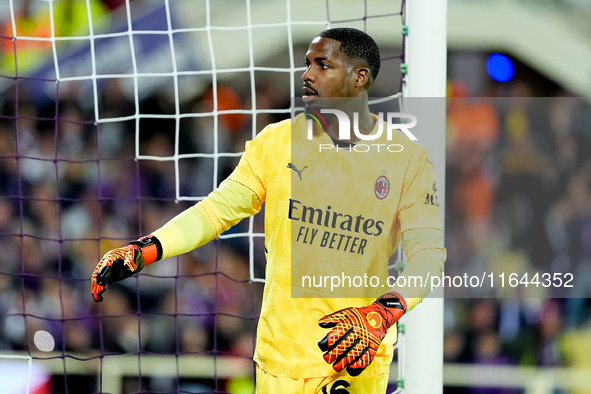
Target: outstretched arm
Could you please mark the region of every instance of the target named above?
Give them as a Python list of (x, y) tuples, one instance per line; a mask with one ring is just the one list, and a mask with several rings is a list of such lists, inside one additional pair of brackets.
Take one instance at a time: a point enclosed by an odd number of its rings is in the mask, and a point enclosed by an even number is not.
[(165, 258), (188, 252), (212, 240), (244, 218), (254, 215), (260, 211), (262, 202), (254, 192), (239, 182), (227, 179), (204, 200), (182, 212), (150, 235), (131, 242), (126, 246), (109, 251), (98, 263), (91, 277), (91, 291), (94, 299), (97, 303), (103, 300), (103, 295), (108, 285), (118, 282), (140, 272), (144, 266)]
[(183, 254), (203, 245), (218, 236), (243, 219), (259, 212), (263, 203), (252, 190), (235, 181), (227, 179), (203, 201), (187, 209), (175, 217), (158, 230), (154, 231), (152, 235), (158, 238), (162, 244), (163, 254), (162, 258)]

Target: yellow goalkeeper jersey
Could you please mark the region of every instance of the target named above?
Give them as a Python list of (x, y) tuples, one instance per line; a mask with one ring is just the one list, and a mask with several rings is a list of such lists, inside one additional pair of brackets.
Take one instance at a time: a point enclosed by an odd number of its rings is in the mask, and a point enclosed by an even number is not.
[[(266, 282), (257, 336), (255, 360), (264, 370), (275, 375), (295, 378), (332, 376), (337, 373), (324, 360), (317, 344), (329, 331), (318, 326), (319, 318), (343, 308), (365, 306), (389, 290), (387, 266), (390, 257), (396, 251), (402, 232), (417, 228), (441, 229), (434, 170), (426, 150), (396, 129), (391, 139), (384, 133), (377, 139), (339, 148), (326, 132), (309, 137), (307, 118), (302, 114), (292, 119), (267, 126), (254, 140), (248, 142), (241, 161), (229, 178), (251, 189), (265, 205), (265, 245), (267, 253)], [(397, 331), (392, 327), (382, 343), (374, 361), (363, 374), (369, 376), (388, 373)], [(380, 127), (377, 121), (373, 133)]]

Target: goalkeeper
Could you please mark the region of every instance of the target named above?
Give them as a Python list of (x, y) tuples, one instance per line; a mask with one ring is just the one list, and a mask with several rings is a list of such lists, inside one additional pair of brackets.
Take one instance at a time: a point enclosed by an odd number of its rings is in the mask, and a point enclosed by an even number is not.
[[(91, 278), (93, 300), (102, 301), (107, 286), (141, 271), (144, 266), (200, 247), (243, 219), (257, 213), (265, 201), (266, 282), (258, 327), (255, 353), (257, 393), (385, 393), (396, 339), (396, 322), (415, 307), (429, 293), (428, 276), (441, 276), (445, 257), (434, 170), (426, 150), (396, 129), (387, 141), (383, 122), (368, 109), (368, 93), (380, 69), (380, 54), (374, 39), (359, 30), (348, 28), (323, 30), (310, 44), (305, 59), (307, 68), (303, 75), (302, 98), (308, 110), (291, 119), (267, 126), (254, 140), (247, 142), (245, 152), (234, 172), (204, 200), (181, 213), (152, 233), (126, 246), (108, 252), (98, 264)], [(347, 293), (347, 289), (332, 297), (318, 289), (307, 289), (292, 276), (295, 266), (306, 264), (321, 273), (356, 272), (387, 273), (388, 260), (395, 252), (401, 238), (409, 263), (400, 276), (425, 278), (424, 286), (395, 287), (385, 294), (373, 294), (377, 289)], [(319, 118), (322, 103), (333, 98), (349, 99), (339, 109), (356, 119), (355, 134), (347, 138), (339, 133), (339, 121)], [(402, 151), (361, 154), (354, 148), (362, 143), (359, 133), (366, 135), (372, 144), (396, 144), (403, 147)], [(318, 152), (319, 144), (335, 148)], [(305, 296), (293, 298), (294, 290), (302, 291)]]

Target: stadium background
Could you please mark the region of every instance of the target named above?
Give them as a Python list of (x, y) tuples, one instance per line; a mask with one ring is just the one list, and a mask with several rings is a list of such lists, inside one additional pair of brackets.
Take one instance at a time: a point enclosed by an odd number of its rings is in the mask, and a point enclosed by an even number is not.
[[(45, 43), (19, 46), (19, 75), (35, 75), (48, 81), (15, 80), (9, 8), (1, 4), (0, 107), (0, 354), (28, 354), (51, 359), (34, 363), (42, 392), (92, 392), (96, 389), (100, 355), (143, 353), (157, 355), (214, 355), (224, 362), (215, 372), (220, 382), (194, 377), (183, 380), (182, 389), (190, 392), (211, 389), (239, 392), (249, 385), (251, 356), (261, 285), (249, 282), (248, 243), (242, 238), (228, 238), (169, 262), (152, 267), (141, 279), (111, 288), (100, 308), (90, 300), (88, 278), (98, 259), (106, 251), (156, 228), (193, 201), (176, 201), (175, 163), (155, 160), (136, 161), (135, 120), (101, 124), (99, 137), (94, 120), (89, 81), (52, 82), (51, 47)], [(448, 9), (448, 88), (446, 245), (449, 259), (464, 269), (497, 264), (519, 267), (551, 267), (556, 271), (572, 270), (582, 282), (588, 279), (591, 256), (591, 66), (591, 5), (585, 2), (509, 0), (494, 2), (451, 0)], [(568, 375), (547, 372), (591, 370), (591, 324), (587, 292), (564, 298), (447, 298), (444, 323), (445, 393), (516, 393), (589, 392), (591, 388), (559, 389)], [(217, 92), (219, 109), (249, 109), (255, 91), (257, 109), (289, 107), (290, 74), (260, 72), (253, 90), (249, 76), (219, 75)], [(213, 118), (188, 118), (181, 122), (179, 152), (210, 153), (216, 143), (220, 152), (241, 152), (245, 140), (252, 138), (250, 114), (221, 115), (217, 142), (210, 137)], [(203, 196), (234, 167), (238, 155), (220, 158), (215, 180), (213, 160), (197, 157), (181, 161), (178, 186), (182, 196)], [(138, 151), (140, 155), (167, 157), (174, 153), (174, 122), (164, 118), (141, 119)], [(128, 117), (136, 111), (127, 80), (115, 79), (99, 85), (101, 117)], [(172, 114), (175, 106), (169, 79), (155, 78), (141, 87), (140, 113)], [(211, 111), (213, 98), (208, 78), (187, 78), (178, 91), (184, 111)], [(399, 86), (400, 34), (389, 47), (375, 31), (386, 58), (376, 96), (393, 93)], [(257, 61), (268, 67), (290, 67), (286, 43), (268, 34), (255, 36)], [(96, 31), (125, 21), (124, 1), (91, 1)], [(206, 38), (185, 37), (176, 60), (185, 69), (211, 67), (200, 58)], [(152, 27), (163, 23), (164, 1), (131, 0), (136, 21)], [(107, 59), (96, 65), (123, 74), (132, 69), (131, 60), (119, 52), (116, 38), (96, 48)], [(48, 33), (42, 14), (45, 1), (14, 1), (15, 9), (31, 11), (22, 27), (41, 35)], [(515, 75), (507, 82), (494, 81), (486, 67), (490, 53), (507, 54), (515, 66)], [(167, 68), (160, 41), (154, 37), (142, 44), (143, 73)], [(132, 373), (122, 381), (124, 391), (165, 392), (176, 383), (166, 378), (140, 380)], [(204, 3), (177, 2), (173, 10), (178, 26), (205, 20)], [(65, 14), (55, 24), (62, 36), (85, 34), (84, 4), (81, 15)], [(248, 55), (215, 48), (219, 67), (245, 67)], [(294, 37), (294, 60), (298, 64), (311, 37), (323, 27), (303, 28)], [(53, 333), (57, 354), (40, 352), (32, 339), (39, 329)], [(68, 362), (58, 355), (97, 361), (90, 368), (61, 375)], [(89, 65), (82, 54), (63, 64), (62, 71), (83, 76)], [(515, 380), (514, 388), (478, 388), (477, 379), (498, 379)], [(221, 1), (210, 10), (229, 20), (242, 12)], [(259, 278), (264, 265), (260, 238), (255, 238), (254, 268)], [(289, 115), (279, 112), (257, 115), (257, 128)], [(20, 362), (2, 359), (3, 370), (18, 374)], [(76, 41), (59, 46), (65, 57), (76, 50)], [(253, 232), (263, 232), (260, 217), (252, 223)], [(226, 33), (222, 40), (244, 40), (239, 34)], [(237, 378), (225, 378), (229, 370), (244, 372)], [(247, 221), (231, 231), (249, 231)], [(279, 1), (265, 6), (271, 15)], [(456, 369), (460, 366), (483, 366), (479, 369)], [(46, 367), (52, 359), (59, 367)], [(181, 376), (192, 374), (179, 368)]]

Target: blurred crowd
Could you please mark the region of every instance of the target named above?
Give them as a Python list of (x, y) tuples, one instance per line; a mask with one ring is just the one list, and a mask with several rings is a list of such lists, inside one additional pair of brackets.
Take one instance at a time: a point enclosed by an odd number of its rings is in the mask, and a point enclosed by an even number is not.
[[(47, 39), (53, 36), (62, 38), (87, 35), (89, 31), (89, 25), (98, 30), (110, 23), (111, 12), (125, 4), (125, 0), (91, 0), (87, 1), (63, 0), (54, 2), (51, 12), (48, 2), (32, 0), (17, 0), (12, 3), (14, 14), (14, 24), (10, 14), (0, 15), (0, 70), (6, 75), (14, 74), (16, 70), (15, 63), (15, 52), (18, 52), (18, 69), (21, 74), (34, 68), (52, 49), (52, 43)], [(12, 40), (14, 30), (19, 36), (38, 37), (42, 40)], [(88, 8), (91, 12), (92, 20), (88, 21)]]
[[(26, 80), (22, 83), (0, 103), (0, 276), (0, 350), (23, 350), (35, 356), (44, 356), (33, 343), (34, 332), (46, 330), (55, 338), (55, 351), (92, 357), (111, 353), (200, 354), (232, 355), (248, 359), (253, 355), (253, 334), (260, 306), (261, 285), (249, 284), (249, 244), (245, 237), (219, 240), (194, 252), (150, 266), (138, 277), (110, 287), (102, 304), (96, 304), (91, 300), (89, 279), (94, 267), (103, 254), (160, 227), (174, 215), (208, 194), (235, 166), (239, 157), (189, 157), (173, 161), (173, 155), (203, 154), (212, 156), (215, 150), (230, 153), (240, 153), (251, 132), (251, 118), (241, 114), (220, 116), (218, 141), (212, 136), (213, 117), (194, 117), (179, 125), (179, 140), (175, 141), (175, 121), (157, 117), (175, 109), (171, 98), (158, 92), (141, 100), (140, 113), (154, 115), (139, 121), (139, 135), (135, 131), (135, 121), (94, 123), (94, 112), (85, 110), (75, 89), (71, 89), (54, 102), (47, 102), (40, 106), (27, 96)], [(134, 105), (122, 92), (118, 84), (107, 84), (102, 92), (101, 113), (110, 118), (122, 116)], [(211, 111), (213, 107), (211, 88), (184, 103), (183, 113)], [(219, 108), (241, 108), (242, 104), (236, 92), (221, 85), (218, 90)], [(264, 268), (262, 238), (255, 241), (256, 274), (262, 278)], [(247, 220), (228, 232), (247, 232), (250, 224)], [(262, 218), (258, 218), (253, 225), (254, 232), (262, 232)], [(260, 89), (259, 103), (273, 101)], [(136, 136), (138, 153), (149, 158), (136, 160)], [(261, 121), (269, 122), (275, 120), (261, 114)]]
[[(571, 287), (563, 287), (557, 283), (547, 286), (520, 283), (512, 288), (506, 280), (504, 288), (498, 280), (491, 292), (456, 293), (459, 298), (446, 298), (444, 355), (446, 362), (551, 367), (591, 368), (591, 320), (588, 285), (591, 275), (591, 112), (588, 101), (563, 94), (545, 98), (535, 97), (534, 87), (524, 81), (516, 80), (508, 84), (500, 84), (481, 97), (469, 97), (462, 83), (452, 83), (448, 101), (446, 196), (446, 244), (448, 251), (446, 274), (457, 275), (484, 272), (507, 275), (514, 273), (519, 280), (526, 274), (530, 281), (537, 274), (572, 273)], [(477, 392), (513, 393), (511, 390), (471, 390)]]

